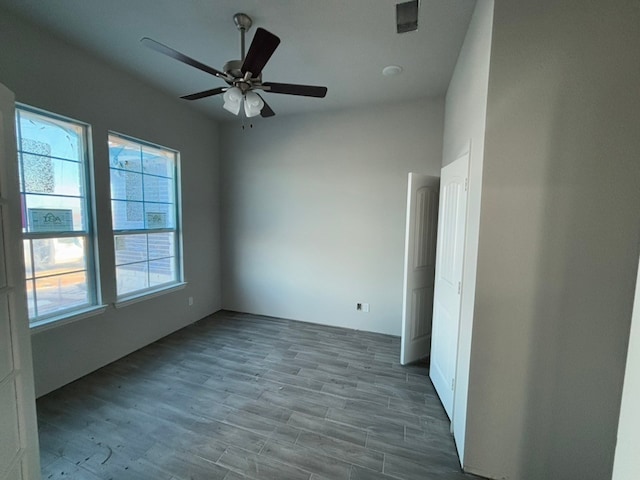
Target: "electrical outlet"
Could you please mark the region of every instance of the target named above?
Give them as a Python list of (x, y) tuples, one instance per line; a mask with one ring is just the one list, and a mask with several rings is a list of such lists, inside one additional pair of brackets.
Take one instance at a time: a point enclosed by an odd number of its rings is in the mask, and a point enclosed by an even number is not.
[(191, 306), (194, 304), (194, 299), (191, 295), (189, 298), (188, 296), (188, 305)]
[(356, 310), (358, 311), (362, 311), (362, 303), (357, 303), (356, 306)]

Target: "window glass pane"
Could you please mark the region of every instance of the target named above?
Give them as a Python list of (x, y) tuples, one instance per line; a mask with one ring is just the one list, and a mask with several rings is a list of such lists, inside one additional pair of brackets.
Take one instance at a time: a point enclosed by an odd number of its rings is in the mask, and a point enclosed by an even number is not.
[(174, 176), (175, 154), (172, 152), (168, 152), (148, 147), (143, 147), (143, 157), (144, 161), (143, 166), (143, 171), (147, 174), (173, 178)]
[(114, 200), (112, 203), (113, 230), (135, 230), (144, 228), (144, 207), (143, 203), (137, 202), (131, 202)]
[(86, 270), (86, 260), (85, 239), (82, 237), (65, 237), (61, 238), (33, 239), (33, 257), (36, 277), (58, 274), (67, 273), (80, 270)]
[(54, 232), (85, 231), (85, 221), (83, 213), (83, 206), (84, 200), (79, 198), (44, 195), (28, 194), (24, 196), (26, 205), (27, 223), (29, 232)]
[(31, 244), (30, 240), (23, 240), (23, 250), (24, 256), (25, 272), (25, 276), (27, 279), (33, 277), (32, 263), (31, 252)]
[(144, 200), (147, 202), (153, 202), (174, 203), (174, 181), (168, 178), (146, 175), (144, 175)]
[(139, 145), (121, 138), (113, 136), (109, 136), (109, 144), (110, 166), (113, 169), (117, 169), (128, 170), (138, 172), (142, 172), (141, 155), (141, 149)]
[(158, 229), (175, 228), (175, 209), (174, 205), (151, 203), (145, 203), (145, 220), (146, 222), (145, 227), (148, 229)]
[(143, 201), (143, 185), (142, 174), (134, 172), (122, 170), (117, 170), (111, 169), (111, 195), (112, 199)]
[(117, 287), (117, 293), (119, 296), (145, 289), (149, 287), (148, 278), (148, 263), (146, 262), (126, 265), (116, 267)]
[(24, 186), (23, 191), (27, 193), (34, 193), (64, 195), (77, 197), (82, 196), (82, 172), (80, 163), (48, 157), (37, 156), (25, 153), (20, 155), (21, 161), (21, 173), (24, 179)]
[(148, 255), (150, 260), (174, 256), (175, 252), (175, 233), (171, 232), (165, 233), (156, 233), (148, 235)]
[(78, 161), (82, 161), (84, 156), (83, 149), (83, 127), (67, 122), (58, 120), (31, 112), (21, 110), (17, 112), (19, 120), (17, 128), (19, 137), (19, 150), (47, 157), (51, 156), (61, 158)]
[(119, 265), (137, 262), (146, 261), (147, 259), (147, 234), (137, 234), (135, 235), (115, 235), (115, 246), (116, 264)]
[(29, 318), (34, 318), (36, 315), (35, 305), (34, 286), (34, 280), (26, 280), (26, 288), (28, 308), (28, 312)]
[(150, 286), (155, 286), (175, 281), (176, 279), (176, 271), (174, 257), (164, 259), (149, 261), (149, 276)]
[(77, 272), (75, 273), (58, 275), (51, 277), (46, 277), (35, 280), (36, 290), (37, 294), (36, 297), (37, 315), (41, 316), (53, 313), (57, 311), (88, 304), (88, 290), (87, 277), (85, 272)]

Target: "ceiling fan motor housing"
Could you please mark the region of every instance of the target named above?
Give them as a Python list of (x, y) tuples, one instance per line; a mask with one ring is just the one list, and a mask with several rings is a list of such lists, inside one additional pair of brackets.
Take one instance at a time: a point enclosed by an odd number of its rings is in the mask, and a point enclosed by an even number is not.
[[(224, 72), (230, 75), (235, 79), (241, 79), (245, 76), (242, 72), (241, 68), (243, 64), (243, 60), (230, 60), (224, 64), (223, 69)], [(258, 83), (260, 83), (262, 78), (261, 72), (257, 77), (253, 76), (251, 77), (251, 81)]]

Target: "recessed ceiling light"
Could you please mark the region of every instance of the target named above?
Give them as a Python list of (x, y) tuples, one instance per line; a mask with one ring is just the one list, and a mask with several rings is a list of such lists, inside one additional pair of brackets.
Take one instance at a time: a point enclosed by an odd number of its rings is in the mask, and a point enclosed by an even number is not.
[(395, 65), (390, 65), (383, 68), (382, 72), (384, 76), (392, 76), (400, 74), (403, 70), (402, 67)]

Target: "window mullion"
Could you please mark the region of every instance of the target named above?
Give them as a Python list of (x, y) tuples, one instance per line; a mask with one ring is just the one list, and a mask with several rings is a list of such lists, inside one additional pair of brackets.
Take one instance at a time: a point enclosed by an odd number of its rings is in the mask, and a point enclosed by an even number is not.
[[(20, 189), (21, 211), (22, 218), (26, 220), (26, 198), (23, 192), (27, 189), (25, 188), (24, 167), (24, 160), (22, 152), (22, 130), (21, 113), (19, 109), (16, 109), (16, 128), (18, 148), (17, 147), (18, 155), (18, 159), (20, 170)], [(35, 285), (33, 285), (34, 291), (35, 293)], [(27, 221), (23, 221), (25, 225)]]
[(65, 238), (84, 237), (88, 238), (91, 236), (89, 232), (85, 231), (70, 231), (66, 232), (23, 232), (23, 238), (31, 240), (50, 239)]
[(173, 228), (165, 228), (163, 229), (159, 228), (150, 229), (126, 230), (127, 229), (119, 230), (113, 230), (114, 235), (133, 235), (140, 234), (167, 233), (171, 233), (177, 231)]
[(44, 158), (48, 158), (61, 161), (69, 162), (72, 163), (81, 164), (84, 162), (80, 161), (71, 159), (52, 155), (47, 155), (41, 154), (34, 152), (22, 150), (20, 147), (17, 149), (18, 153), (19, 153), (36, 157)]
[[(148, 224), (147, 223), (147, 217), (145, 197), (145, 177), (144, 158), (142, 145), (139, 145), (140, 161), (141, 185), (142, 200), (143, 216), (143, 226), (145, 231), (147, 231)], [(145, 246), (146, 276), (146, 287), (149, 288), (151, 284), (150, 277), (149, 250), (149, 236), (147, 232), (145, 235)]]
[(48, 193), (32, 192), (26, 191), (26, 187), (23, 187), (22, 195), (29, 195), (45, 197), (67, 198), (85, 200), (87, 195), (68, 195), (62, 194)]

